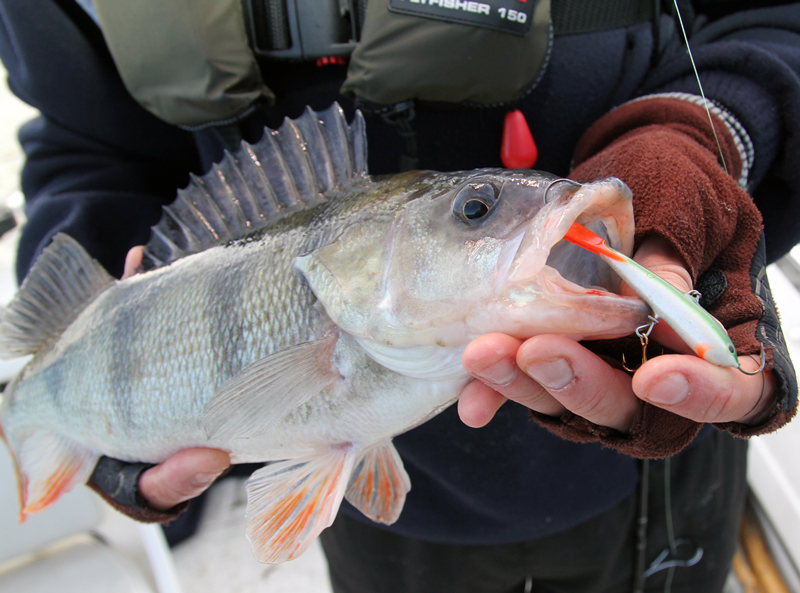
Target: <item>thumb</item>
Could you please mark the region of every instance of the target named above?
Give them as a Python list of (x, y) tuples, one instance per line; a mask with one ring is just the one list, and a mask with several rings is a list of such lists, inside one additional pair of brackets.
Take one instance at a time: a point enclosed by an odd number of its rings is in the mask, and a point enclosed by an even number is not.
[[(690, 274), (677, 252), (665, 239), (657, 236), (650, 236), (643, 240), (640, 247), (633, 256), (634, 261), (656, 274), (683, 292), (689, 292), (692, 288), (692, 279)], [(693, 353), (692, 349), (664, 322), (662, 321), (655, 325), (650, 337), (662, 345), (676, 352), (683, 353)], [(631, 296), (637, 295), (627, 284), (623, 284), (620, 291), (622, 295)]]

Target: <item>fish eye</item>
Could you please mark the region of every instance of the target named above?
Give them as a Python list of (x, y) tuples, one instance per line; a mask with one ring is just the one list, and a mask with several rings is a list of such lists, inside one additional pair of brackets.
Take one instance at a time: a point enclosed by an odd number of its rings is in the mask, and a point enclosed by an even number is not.
[(471, 224), (479, 221), (490, 213), (497, 200), (497, 189), (491, 183), (485, 182), (471, 183), (460, 189), (455, 198), (453, 205), (453, 215), (463, 221)]
[(729, 344), (728, 349), (731, 354), (735, 354), (736, 351), (735, 350), (734, 346), (730, 345)]

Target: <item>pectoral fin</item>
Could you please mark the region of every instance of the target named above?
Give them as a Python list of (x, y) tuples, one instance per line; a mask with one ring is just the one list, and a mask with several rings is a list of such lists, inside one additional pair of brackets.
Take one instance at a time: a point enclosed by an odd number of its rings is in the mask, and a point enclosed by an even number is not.
[(374, 521), (386, 524), (392, 524), (398, 519), (404, 505), (407, 493), (411, 487), (410, 481), (399, 455), (391, 442), (386, 441), (366, 451), (361, 460), (357, 463), (345, 495), (346, 499), (366, 516)]
[(202, 424), (209, 438), (224, 440), (250, 437), (262, 434), (281, 420), (286, 414), (309, 400), (340, 377), (332, 362), (332, 353), (338, 337), (332, 333), (321, 339), (302, 343), (270, 355), (246, 366), (224, 384), (207, 404), (202, 419)]
[(353, 466), (355, 454), (351, 449), (339, 448), (327, 450), (324, 454), (298, 460), (289, 460), (271, 464), (255, 472), (247, 482), (247, 536), (252, 546), (254, 554), (260, 562), (274, 564), (293, 559), (303, 553), (323, 530), (333, 522), (343, 497)]
[(39, 512), (50, 506), (63, 494), (71, 490), (75, 485), (86, 482), (90, 476), (99, 458), (99, 454), (65, 437), (46, 431), (37, 431), (23, 441), (18, 453), (15, 457), (19, 481), (21, 506), (20, 521), (24, 521), (27, 515)]

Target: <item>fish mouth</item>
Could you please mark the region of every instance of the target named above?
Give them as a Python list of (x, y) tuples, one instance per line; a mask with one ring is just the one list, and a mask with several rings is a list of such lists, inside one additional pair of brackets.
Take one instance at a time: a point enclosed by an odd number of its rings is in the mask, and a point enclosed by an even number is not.
[[(561, 240), (551, 247), (545, 266), (551, 269), (565, 281), (581, 287), (595, 295), (598, 291), (619, 294), (621, 281), (618, 275), (598, 256), (565, 240)], [(612, 247), (619, 250), (613, 241), (609, 236), (607, 227), (597, 219), (593, 221), (583, 221), (582, 225), (592, 231), (603, 239)]]
[[(533, 218), (520, 227), (509, 245), (496, 288), (498, 299), (508, 315), (511, 308), (520, 310), (513, 317), (521, 333), (553, 330), (582, 338), (618, 337), (627, 335), (646, 319), (648, 307), (640, 298), (619, 295), (621, 280), (598, 256), (566, 241), (564, 237), (574, 222), (578, 222), (604, 239), (609, 246), (629, 256), (633, 247), (634, 224), (631, 192), (623, 182), (614, 177), (587, 184), (578, 184), (569, 180), (554, 180), (545, 192), (545, 204)], [(557, 315), (564, 315), (568, 309), (573, 314), (579, 312), (580, 320), (567, 330), (562, 330)], [(550, 314), (553, 318), (534, 326), (528, 318), (546, 319)]]
[(526, 285), (536, 281), (545, 268), (550, 268), (557, 276), (586, 289), (600, 289), (614, 293), (619, 293), (619, 278), (599, 257), (565, 240), (564, 237), (574, 222), (578, 222), (605, 240), (614, 249), (629, 256), (632, 249), (634, 228), (631, 191), (623, 182), (614, 177), (583, 185), (567, 179), (555, 179), (544, 192), (545, 204), (533, 219), (522, 225), (515, 241), (516, 248), (506, 276), (506, 287)]

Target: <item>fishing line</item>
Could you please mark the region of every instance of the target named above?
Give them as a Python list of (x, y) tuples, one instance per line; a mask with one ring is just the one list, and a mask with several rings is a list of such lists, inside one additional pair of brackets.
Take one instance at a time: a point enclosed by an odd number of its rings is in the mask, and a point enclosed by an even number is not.
[[(638, 583), (641, 588), (634, 590), (638, 593), (643, 590), (643, 580), (660, 571), (667, 570), (664, 587), (664, 593), (670, 593), (676, 570), (680, 568), (686, 568), (694, 566), (700, 562), (704, 554), (704, 549), (696, 544), (689, 538), (676, 538), (674, 530), (671, 494), (671, 458), (665, 458), (664, 463), (663, 477), (664, 485), (664, 499), (665, 525), (667, 533), (668, 547), (661, 551), (646, 570), (642, 572)], [(682, 548), (685, 553), (681, 552)]]
[[(671, 495), (671, 458), (667, 457), (665, 460), (664, 474), (665, 472), (664, 483), (664, 489), (666, 524), (670, 552), (673, 557), (677, 557), (677, 546), (675, 540), (673, 521)], [(670, 593), (675, 570), (675, 566), (671, 566), (668, 570), (664, 589), (664, 593)]]
[[(670, 593), (675, 571), (679, 565), (691, 566), (697, 563), (702, 557), (702, 548), (698, 548), (694, 557), (685, 562), (663, 563), (666, 550), (653, 562), (648, 570), (644, 570), (644, 561), (646, 553), (647, 535), (647, 505), (649, 474), (649, 465), (646, 459), (641, 468), (637, 543), (635, 567), (634, 593), (643, 592), (645, 579), (652, 574), (663, 568), (668, 568), (664, 588), (664, 593)], [(716, 131), (702, 84), (689, 42), (688, 37), (677, 0), (673, 0), (674, 8), (692, 67), (719, 153), (723, 168), (728, 175), (729, 173), (722, 150), (720, 141)], [(674, 558), (678, 558), (678, 547), (674, 532), (671, 492), (671, 458), (667, 457), (664, 461), (664, 481), (665, 519), (669, 546), (668, 553)]]
[(649, 459), (642, 459), (640, 473), (639, 508), (637, 523), (636, 554), (633, 593), (644, 593), (645, 581), (645, 571), (647, 540), (648, 514), (649, 480), (649, 474), (650, 464)]
[(686, 31), (678, 5), (677, 0), (673, 0), (680, 28), (684, 39), (688, 54), (698, 85), (700, 93), (704, 103), (704, 107), (707, 113), (708, 118), (718, 149), (723, 168), (727, 174), (729, 174), (719, 139), (716, 132), (708, 105), (708, 101), (705, 96), (704, 91), (692, 52), (689, 43)]

